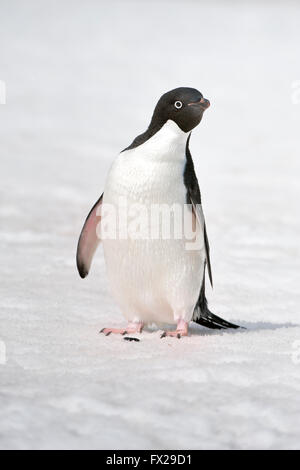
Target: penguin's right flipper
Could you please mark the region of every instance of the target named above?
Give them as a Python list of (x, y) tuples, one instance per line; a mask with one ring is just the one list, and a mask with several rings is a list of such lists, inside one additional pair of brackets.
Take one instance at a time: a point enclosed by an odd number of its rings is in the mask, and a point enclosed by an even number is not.
[(81, 232), (78, 243), (77, 249), (77, 253), (76, 258), (78, 271), (81, 277), (84, 278), (86, 277), (89, 271), (91, 264), (93, 256), (100, 242), (100, 239), (97, 233), (97, 227), (100, 222), (101, 218), (101, 213), (100, 215), (102, 201), (103, 199), (103, 193), (92, 208), (87, 217)]

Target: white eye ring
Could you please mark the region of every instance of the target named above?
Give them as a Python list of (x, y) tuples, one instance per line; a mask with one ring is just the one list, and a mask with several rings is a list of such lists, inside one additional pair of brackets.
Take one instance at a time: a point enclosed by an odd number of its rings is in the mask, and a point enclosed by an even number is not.
[(175, 108), (177, 109), (181, 109), (183, 105), (181, 101), (176, 101), (174, 104)]

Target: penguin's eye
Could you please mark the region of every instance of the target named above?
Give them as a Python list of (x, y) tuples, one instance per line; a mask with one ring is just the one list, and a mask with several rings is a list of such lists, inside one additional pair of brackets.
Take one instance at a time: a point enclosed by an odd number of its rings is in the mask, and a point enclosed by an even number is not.
[(176, 101), (174, 104), (175, 108), (177, 109), (181, 109), (183, 105), (184, 104), (180, 101)]

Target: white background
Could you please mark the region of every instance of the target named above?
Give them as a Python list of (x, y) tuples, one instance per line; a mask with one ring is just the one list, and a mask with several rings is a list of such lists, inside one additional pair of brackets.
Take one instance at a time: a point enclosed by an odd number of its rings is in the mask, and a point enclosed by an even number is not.
[[(0, 157), (1, 161), (0, 214), (1, 283), (0, 288), (0, 340), (6, 343), (7, 365), (0, 365), (0, 448), (36, 448), (204, 448), (299, 448), (300, 397), (299, 328), (299, 233), (300, 7), (298, 2), (275, 2), (120, 1), (0, 1), (0, 79), (6, 82), (6, 105), (0, 105)], [(118, 337), (97, 335), (102, 326), (123, 326), (124, 322), (108, 291), (101, 247), (98, 252), (90, 274), (84, 281), (79, 278), (75, 265), (76, 244), (85, 216), (102, 191), (108, 169), (117, 153), (147, 127), (156, 101), (163, 92), (178, 86), (196, 86), (212, 103), (190, 141), (202, 193), (210, 241), (215, 288), (207, 293), (213, 311), (248, 328), (244, 331), (218, 333), (193, 326), (190, 338), (161, 340), (157, 328), (143, 332), (140, 343), (129, 343)]]

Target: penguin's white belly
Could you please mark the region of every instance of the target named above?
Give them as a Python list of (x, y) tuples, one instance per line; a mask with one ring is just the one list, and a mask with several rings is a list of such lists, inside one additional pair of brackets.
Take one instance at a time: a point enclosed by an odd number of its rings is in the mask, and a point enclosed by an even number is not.
[[(175, 240), (172, 231), (170, 239), (163, 239), (160, 231), (158, 239), (152, 239), (150, 231), (141, 240), (128, 237), (124, 239), (115, 239), (103, 238), (103, 246), (108, 276), (113, 294), (127, 320), (148, 323), (175, 323), (180, 318), (190, 322), (199, 293), (203, 276), (205, 255), (203, 241), (201, 249), (187, 251), (187, 240), (183, 237)], [(165, 158), (156, 158), (155, 152), (151, 154), (152, 147), (146, 144), (120, 154), (111, 169), (104, 191), (103, 205), (118, 206), (121, 197), (127, 201), (127, 215), (134, 204), (142, 204), (148, 216), (154, 204), (164, 204), (170, 207), (175, 203), (183, 207), (186, 202), (186, 190), (183, 180), (185, 161), (185, 148), (181, 145), (174, 153), (172, 160)]]

